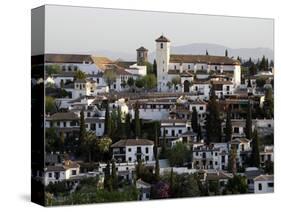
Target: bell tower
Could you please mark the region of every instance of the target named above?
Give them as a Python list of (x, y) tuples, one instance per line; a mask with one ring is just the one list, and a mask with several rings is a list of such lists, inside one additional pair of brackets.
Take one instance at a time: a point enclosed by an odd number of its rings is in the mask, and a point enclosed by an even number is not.
[(147, 61), (148, 50), (142, 46), (140, 48), (136, 49), (137, 53), (137, 64), (140, 65), (144, 65), (145, 61), (146, 63)]
[(162, 35), (154, 41), (156, 41), (156, 54), (157, 74), (157, 89), (159, 92), (163, 91), (167, 91), (168, 73), (169, 64), (170, 56), (170, 40), (165, 37)]

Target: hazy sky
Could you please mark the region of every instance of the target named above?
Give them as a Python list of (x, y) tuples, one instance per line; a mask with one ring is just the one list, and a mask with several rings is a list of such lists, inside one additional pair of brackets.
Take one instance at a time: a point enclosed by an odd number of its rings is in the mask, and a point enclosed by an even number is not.
[(46, 10), (45, 53), (88, 53), (99, 50), (104, 50), (131, 53), (141, 46), (148, 48), (150, 52), (155, 51), (155, 39), (161, 35), (162, 33), (171, 40), (171, 46), (184, 45), (194, 43), (211, 43), (224, 45), (231, 48), (248, 48), (265, 47), (273, 49), (273, 38), (274, 24), (272, 19), (248, 18), (184, 14), (174, 13), (152, 12), (89, 8), (83, 7), (55, 6), (47, 5)]

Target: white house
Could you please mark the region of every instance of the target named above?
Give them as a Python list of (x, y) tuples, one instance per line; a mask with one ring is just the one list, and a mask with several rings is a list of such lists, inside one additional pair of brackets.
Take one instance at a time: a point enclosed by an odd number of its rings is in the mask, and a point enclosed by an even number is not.
[(274, 191), (274, 176), (272, 175), (261, 175), (255, 178), (254, 179), (254, 193), (273, 193)]
[(148, 183), (143, 181), (144, 180), (138, 179), (136, 182), (136, 187), (139, 191), (139, 195), (138, 199), (143, 201), (145, 200), (149, 200), (150, 198), (151, 184)]
[(229, 148), (234, 149), (232, 148), (236, 149), (237, 153), (237, 165), (242, 167), (251, 153), (251, 140), (250, 140), (246, 138), (235, 138), (229, 142)]
[(117, 162), (134, 162), (140, 160), (149, 161), (153, 161), (154, 159), (153, 149), (154, 143), (153, 141), (145, 139), (123, 139), (111, 145), (114, 160), (115, 158)]
[(228, 162), (228, 154), (226, 146), (228, 144), (215, 144), (205, 145), (201, 143), (197, 145), (195, 144), (194, 143), (192, 153), (193, 151), (193, 167), (196, 169), (210, 169), (223, 170), (227, 168)]
[(161, 136), (160, 139), (163, 139), (164, 135), (165, 135), (166, 140), (170, 141), (178, 138), (182, 136), (181, 135), (187, 132), (192, 132), (191, 123), (192, 122), (182, 119), (169, 119), (165, 120), (161, 120), (161, 124), (160, 128), (161, 132)]
[(262, 167), (266, 165), (267, 162), (274, 162), (274, 149), (273, 145), (266, 145), (265, 147), (264, 145), (264, 150), (260, 152), (260, 162)]
[(79, 175), (80, 170), (80, 166), (78, 163), (68, 160), (61, 164), (60, 164), (52, 166), (48, 166), (45, 168), (44, 177), (44, 184), (47, 185), (51, 182), (54, 183), (59, 182), (64, 180), (68, 180)]

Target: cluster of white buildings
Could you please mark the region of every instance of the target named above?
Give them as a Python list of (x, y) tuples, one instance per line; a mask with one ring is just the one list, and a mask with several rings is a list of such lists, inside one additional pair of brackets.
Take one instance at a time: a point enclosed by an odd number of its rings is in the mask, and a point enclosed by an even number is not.
[[(229, 158), (231, 149), (235, 148), (237, 157), (237, 167), (243, 167), (252, 150), (251, 140), (245, 139), (245, 132), (247, 105), (250, 99), (253, 107), (261, 108), (264, 100), (264, 94), (251, 93), (250, 98), (246, 82), (241, 83), (241, 69), (239, 61), (225, 56), (195, 55), (177, 55), (170, 52), (170, 40), (162, 35), (156, 41), (157, 93), (129, 93), (129, 87), (126, 83), (129, 78), (138, 79), (147, 74), (146, 66), (148, 50), (143, 47), (137, 49), (137, 62), (118, 61), (114, 62), (104, 57), (95, 57), (87, 55), (72, 55), (50, 54), (46, 55), (46, 65), (59, 65), (60, 73), (47, 76), (45, 80), (47, 87), (51, 85), (56, 88), (61, 88), (68, 92), (68, 96), (54, 99), (62, 111), (52, 114), (46, 114), (45, 127), (56, 129), (59, 133), (78, 138), (79, 129), (80, 111), (84, 111), (86, 129), (95, 133), (97, 137), (103, 137), (105, 125), (105, 110), (102, 106), (104, 100), (109, 100), (110, 111), (120, 107), (122, 115), (130, 114), (133, 120), (135, 116), (134, 106), (138, 103), (140, 119), (147, 121), (160, 121), (160, 133), (159, 137), (160, 145), (165, 139), (169, 148), (180, 142), (191, 147), (192, 155), (192, 162), (189, 167), (174, 167), (175, 173), (188, 173), (203, 172), (203, 179), (218, 179), (223, 185), (234, 176), (227, 173)], [(128, 180), (132, 180), (133, 172), (137, 161), (141, 160), (149, 167), (155, 167), (154, 149), (154, 141), (139, 138), (121, 140), (111, 145), (112, 156), (116, 161), (118, 175)], [(206, 144), (204, 141), (206, 136), (205, 121), (207, 114), (207, 106), (211, 87), (213, 87), (218, 98), (220, 109), (223, 115), (231, 107), (232, 139), (226, 142)], [(45, 183), (67, 180), (79, 175), (79, 164), (67, 162), (65, 164), (50, 166), (45, 170)], [(270, 192), (273, 187), (273, 176), (259, 174), (253, 178), (248, 178), (252, 192), (258, 193), (263, 192)], [(274, 119), (253, 119), (253, 128), (257, 129), (260, 134), (269, 134), (273, 132), (274, 126)], [(261, 167), (264, 167), (267, 161), (274, 162), (273, 146), (265, 146), (260, 155)], [(192, 129), (191, 118), (194, 108), (197, 112), (199, 124), (202, 134), (200, 139)], [(162, 160), (160, 166), (160, 173), (171, 170), (167, 160)], [(141, 180), (137, 180), (137, 187), (148, 191), (152, 186)], [(76, 79), (76, 74), (79, 69), (87, 74), (85, 79)], [(107, 72), (115, 73), (112, 83), (108, 83)], [(101, 163), (97, 172), (102, 174), (106, 164)], [(222, 116), (222, 135), (225, 129), (225, 116)], [(149, 198), (149, 194), (145, 192), (139, 198), (144, 200)], [(252, 83), (254, 89), (255, 82), (253, 77)], [(116, 91), (113, 96), (109, 91)]]

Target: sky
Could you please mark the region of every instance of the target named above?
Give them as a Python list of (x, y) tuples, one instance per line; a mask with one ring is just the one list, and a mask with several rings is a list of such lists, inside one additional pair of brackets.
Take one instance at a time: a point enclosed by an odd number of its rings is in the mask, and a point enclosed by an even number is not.
[(171, 45), (176, 46), (185, 45), (193, 43), (208, 43), (224, 45), (230, 48), (256, 48), (261, 47), (273, 49), (274, 43), (274, 23), (273, 19), (252, 18), (200, 15), (177, 13), (154, 12), (127, 10), (106, 9), (98, 8), (46, 5), (45, 30), (45, 53), (89, 53), (100, 50), (129, 53), (135, 52), (138, 47), (143, 46), (151, 51), (155, 51), (155, 39), (162, 34), (171, 40)]

